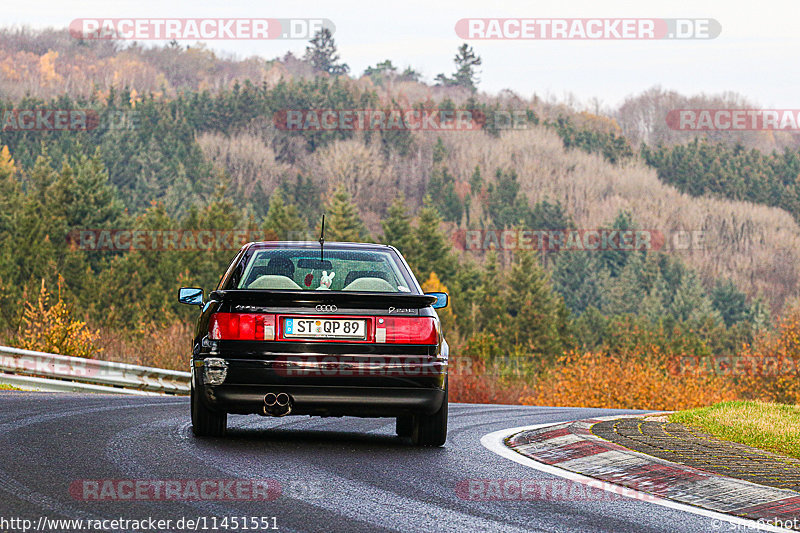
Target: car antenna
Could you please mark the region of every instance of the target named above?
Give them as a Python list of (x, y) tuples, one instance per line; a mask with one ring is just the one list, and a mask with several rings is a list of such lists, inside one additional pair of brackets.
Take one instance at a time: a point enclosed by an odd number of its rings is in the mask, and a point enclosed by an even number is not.
[(325, 220), (325, 216), (323, 213), (322, 217), (321, 232), (319, 240), (320, 246), (320, 262), (324, 261), (324, 242)]

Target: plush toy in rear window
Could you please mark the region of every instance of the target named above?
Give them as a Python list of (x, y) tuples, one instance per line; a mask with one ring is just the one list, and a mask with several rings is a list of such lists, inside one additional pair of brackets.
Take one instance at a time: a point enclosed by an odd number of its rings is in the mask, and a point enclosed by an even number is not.
[(335, 276), (335, 272), (331, 271), (329, 275), (326, 271), (322, 271), (322, 276), (320, 281), (320, 285), (316, 290), (330, 290), (330, 287)]

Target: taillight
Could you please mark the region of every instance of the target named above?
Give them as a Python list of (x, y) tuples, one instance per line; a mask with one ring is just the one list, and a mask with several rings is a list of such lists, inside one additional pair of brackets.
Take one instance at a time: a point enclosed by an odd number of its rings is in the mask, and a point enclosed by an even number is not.
[(438, 333), (434, 318), (430, 317), (378, 317), (376, 325), (376, 342), (381, 343), (410, 344), (438, 344)]
[(213, 313), (210, 319), (209, 326), (209, 337), (214, 340), (275, 340), (275, 315), (265, 314), (239, 313)]

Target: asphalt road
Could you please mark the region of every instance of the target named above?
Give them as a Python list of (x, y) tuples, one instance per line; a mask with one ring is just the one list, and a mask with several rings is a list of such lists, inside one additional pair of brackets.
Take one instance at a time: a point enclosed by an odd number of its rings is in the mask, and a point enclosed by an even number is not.
[[(380, 419), (287, 417), (278, 419), (237, 416), (229, 417), (229, 435), (225, 439), (197, 440), (191, 436), (188, 399), (10, 392), (0, 394), (0, 531), (21, 531), (19, 523), (2, 522), (12, 518), (31, 520), (35, 528), (41, 519), (195, 519), (204, 517), (205, 531), (214, 531), (212, 517), (217, 517), (218, 531), (224, 531), (221, 518), (244, 517), (274, 517), (279, 531), (448, 531), (469, 532), (502, 531), (586, 532), (706, 532), (719, 530), (720, 524), (704, 517), (626, 498), (560, 497), (518, 501), (474, 501), (463, 498), (456, 489), (470, 479), (531, 479), (544, 486), (557, 486), (562, 480), (503, 458), (482, 447), (479, 438), (492, 431), (523, 425), (559, 422), (624, 412), (611, 410), (451, 404), (447, 447), (439, 449), (418, 449), (394, 436), (394, 420)], [(86, 487), (81, 480), (178, 480), (202, 480), (273, 479), (281, 486), (281, 495), (271, 501), (133, 501), (129, 500), (87, 501), (74, 486)], [(173, 525), (170, 530), (186, 531)]]

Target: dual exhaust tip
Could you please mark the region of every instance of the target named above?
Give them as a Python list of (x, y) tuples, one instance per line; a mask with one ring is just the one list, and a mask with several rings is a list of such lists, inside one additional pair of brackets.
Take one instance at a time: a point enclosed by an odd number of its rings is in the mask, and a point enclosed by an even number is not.
[(263, 414), (269, 416), (277, 416), (275, 417), (285, 416), (291, 413), (292, 407), (292, 398), (286, 393), (280, 392), (282, 393), (267, 393), (264, 398)]

